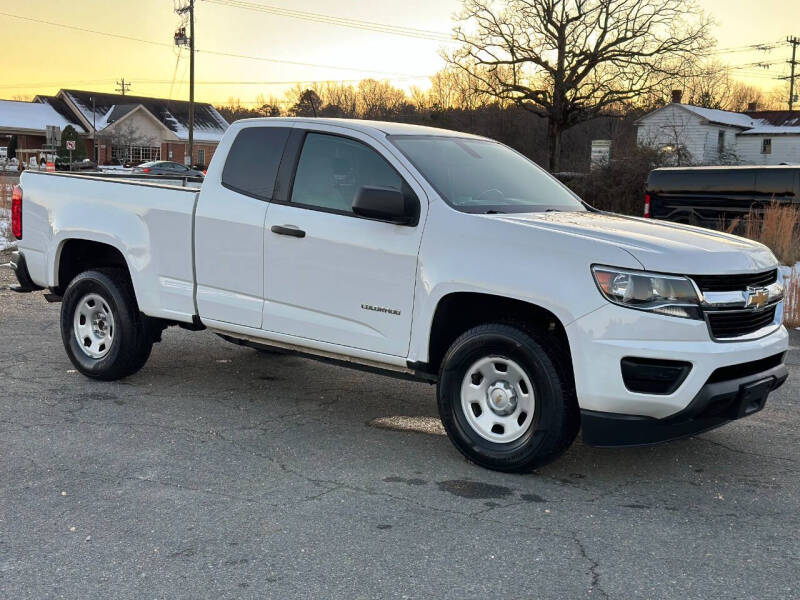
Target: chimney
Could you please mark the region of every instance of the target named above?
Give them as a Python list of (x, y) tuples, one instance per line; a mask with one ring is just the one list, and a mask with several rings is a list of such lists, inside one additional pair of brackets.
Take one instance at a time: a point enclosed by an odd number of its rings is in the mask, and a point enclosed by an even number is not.
[(672, 90), (672, 103), (675, 103), (680, 104), (682, 101), (683, 90)]
[(748, 107), (748, 112), (756, 112), (758, 109), (758, 103), (756, 102), (749, 102)]

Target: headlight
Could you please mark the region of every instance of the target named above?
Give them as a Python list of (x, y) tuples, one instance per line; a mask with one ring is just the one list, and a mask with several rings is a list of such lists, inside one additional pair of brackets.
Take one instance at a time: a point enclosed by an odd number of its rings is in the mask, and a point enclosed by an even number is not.
[(692, 282), (686, 277), (658, 274), (599, 266), (592, 266), (592, 272), (599, 290), (607, 300), (620, 306), (683, 318), (702, 319), (699, 307), (700, 299)]

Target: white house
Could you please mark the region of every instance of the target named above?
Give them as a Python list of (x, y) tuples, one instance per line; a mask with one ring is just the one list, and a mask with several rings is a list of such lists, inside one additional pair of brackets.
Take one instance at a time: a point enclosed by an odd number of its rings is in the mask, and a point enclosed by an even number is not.
[(763, 165), (800, 164), (800, 112), (778, 111), (750, 111), (743, 113), (704, 108), (680, 103), (680, 93), (673, 93), (673, 102), (642, 117), (636, 122), (638, 144), (663, 149), (674, 153), (683, 163), (712, 165), (717, 164)]

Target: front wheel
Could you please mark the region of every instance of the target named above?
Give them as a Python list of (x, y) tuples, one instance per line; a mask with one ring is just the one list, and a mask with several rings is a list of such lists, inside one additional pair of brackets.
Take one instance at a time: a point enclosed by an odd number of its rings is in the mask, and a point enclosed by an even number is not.
[(70, 360), (79, 372), (86, 376), (102, 380), (116, 380), (135, 373), (143, 367), (151, 352), (153, 341), (146, 322), (139, 312), (131, 286), (123, 272), (117, 269), (101, 269), (82, 273), (70, 282), (64, 295), (61, 310), (61, 330), (63, 343)]
[(453, 343), (443, 360), (438, 387), (438, 407), (443, 424), (455, 447), (471, 461), (490, 469), (511, 472), (527, 472), (551, 462), (572, 444), (579, 428), (579, 412), (571, 381), (568, 359), (555, 338), (516, 326), (504, 324), (488, 324), (476, 327), (466, 332)]

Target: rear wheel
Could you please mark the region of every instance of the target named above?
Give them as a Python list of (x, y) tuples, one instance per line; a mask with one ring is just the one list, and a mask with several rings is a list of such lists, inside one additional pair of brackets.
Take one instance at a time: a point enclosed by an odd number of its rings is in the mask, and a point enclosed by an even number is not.
[(467, 458), (482, 466), (499, 471), (526, 472), (551, 462), (572, 444), (579, 428), (579, 413), (571, 381), (568, 357), (553, 336), (524, 330), (522, 325), (489, 324), (476, 327), (466, 332), (455, 341), (443, 359), (438, 388), (438, 402), (441, 419), (452, 442)]
[(139, 313), (134, 294), (125, 274), (120, 269), (100, 269), (81, 273), (71, 281), (64, 295), (61, 310), (61, 326), (62, 340), (69, 358), (78, 371), (89, 377), (104, 380), (114, 380), (133, 374), (142, 368), (149, 357), (153, 342), (146, 319)]

